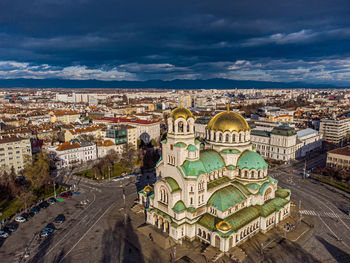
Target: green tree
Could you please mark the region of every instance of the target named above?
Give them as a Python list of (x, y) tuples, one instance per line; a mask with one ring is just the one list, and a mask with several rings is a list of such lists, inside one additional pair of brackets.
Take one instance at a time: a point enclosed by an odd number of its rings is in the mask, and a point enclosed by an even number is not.
[(49, 161), (48, 157), (44, 154), (40, 153), (33, 159), (32, 163), (26, 166), (23, 173), (23, 174), (28, 182), (29, 181), (33, 190), (37, 190), (42, 187), (46, 188), (51, 180), (50, 175), (50, 170)]

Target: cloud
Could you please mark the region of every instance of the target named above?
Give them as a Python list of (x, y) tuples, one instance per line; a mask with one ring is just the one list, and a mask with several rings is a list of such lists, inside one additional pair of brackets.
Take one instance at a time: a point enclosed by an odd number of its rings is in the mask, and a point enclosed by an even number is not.
[(348, 17), (350, 6), (347, 1), (337, 0), (296, 0), (292, 1), (269, 0), (265, 1), (257, 0), (238, 1), (216, 0), (198, 0), (185, 2), (153, 0), (139, 2), (115, 0), (79, 0), (75, 1), (41, 0), (30, 1), (20, 0), (1, 0), (0, 8), (0, 78), (20, 77), (33, 78), (62, 78), (85, 79), (91, 78), (108, 80), (117, 79), (136, 80), (159, 79), (168, 80), (177, 78), (196, 79), (204, 79), (214, 77), (284, 81), (304, 80), (314, 82), (334, 81), (338, 83), (348, 81), (348, 61), (343, 61), (350, 56), (350, 21)]

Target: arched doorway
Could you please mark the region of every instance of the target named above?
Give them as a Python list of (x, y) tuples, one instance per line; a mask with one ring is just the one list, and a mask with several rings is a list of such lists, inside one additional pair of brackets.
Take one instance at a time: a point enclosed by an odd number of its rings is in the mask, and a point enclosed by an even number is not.
[(215, 247), (220, 249), (220, 240), (219, 236), (216, 235), (215, 238)]
[(265, 191), (264, 196), (264, 201), (266, 201), (272, 199), (272, 192), (271, 188), (269, 188)]

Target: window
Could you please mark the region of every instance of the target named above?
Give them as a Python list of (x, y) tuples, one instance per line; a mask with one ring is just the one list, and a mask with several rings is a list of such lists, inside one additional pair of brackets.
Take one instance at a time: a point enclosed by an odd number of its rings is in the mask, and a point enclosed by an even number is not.
[(171, 143), (170, 148), (170, 150), (173, 150), (173, 145)]

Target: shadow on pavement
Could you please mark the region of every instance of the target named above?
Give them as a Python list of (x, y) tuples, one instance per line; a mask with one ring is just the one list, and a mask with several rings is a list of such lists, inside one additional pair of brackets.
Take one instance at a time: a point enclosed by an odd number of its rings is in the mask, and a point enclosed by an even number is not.
[(45, 255), (52, 242), (52, 241), (54, 234), (55, 233), (53, 233), (49, 235), (49, 236), (44, 239), (43, 240), (39, 246), (38, 251), (30, 261), (32, 263), (37, 263), (44, 262), (45, 260)]
[[(337, 262), (350, 262), (350, 255), (346, 252), (330, 243), (323, 238), (319, 236), (316, 236), (316, 238), (320, 243), (324, 245), (324, 246), (327, 250), (333, 257)], [(340, 240), (339, 243), (340, 245)]]
[(137, 236), (132, 226), (129, 217), (125, 226), (122, 221), (118, 221), (115, 225), (113, 229), (105, 231), (102, 238), (103, 242), (102, 245), (103, 253), (103, 257), (102, 262), (105, 263), (125, 262), (129, 263), (143, 263), (144, 261), (143, 256), (141, 251), (141, 247)]
[(295, 243), (283, 238), (277, 244), (272, 247), (268, 247), (264, 248), (263, 254), (260, 256), (260, 260), (257, 260), (256, 255), (257, 254), (251, 255), (248, 254), (247, 262), (276, 262), (293, 263), (297, 262), (310, 263), (319, 263), (319, 261), (312, 255), (302, 248), (299, 244)]

